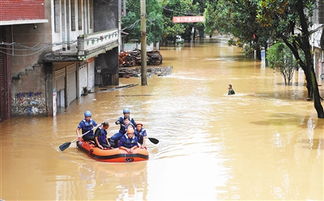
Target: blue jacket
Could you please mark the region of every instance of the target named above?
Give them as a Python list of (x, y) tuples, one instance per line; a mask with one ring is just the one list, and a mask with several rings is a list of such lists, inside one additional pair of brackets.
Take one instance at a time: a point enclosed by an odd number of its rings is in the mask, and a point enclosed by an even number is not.
[(85, 135), (89, 136), (93, 136), (93, 132), (91, 129), (96, 126), (97, 126), (97, 124), (94, 120), (90, 119), (90, 121), (87, 121), (84, 119), (79, 123), (78, 128), (82, 129), (82, 134), (86, 133), (87, 131), (91, 130), (88, 134)]
[(119, 144), (118, 144), (120, 148), (122, 146), (127, 148), (131, 148), (138, 145), (138, 139), (135, 135), (133, 138), (130, 139), (125, 133), (125, 136), (124, 134), (120, 140), (119, 139)]
[(100, 145), (105, 145), (103, 144), (107, 145), (107, 138), (106, 140), (107, 136), (107, 132), (106, 130), (102, 128), (98, 128), (95, 133), (94, 136), (97, 137), (98, 137), (98, 141)]
[(141, 138), (147, 136), (146, 130), (142, 128), (139, 132), (136, 128), (135, 131), (135, 135), (139, 138)]
[[(126, 126), (124, 122), (125, 118), (124, 117), (120, 117), (115, 123), (117, 124), (118, 123), (120, 124), (120, 128), (119, 133), (125, 134), (124, 133), (126, 132), (126, 128), (127, 124)], [(135, 128), (136, 127), (136, 123), (132, 117), (130, 120), (131, 125)]]

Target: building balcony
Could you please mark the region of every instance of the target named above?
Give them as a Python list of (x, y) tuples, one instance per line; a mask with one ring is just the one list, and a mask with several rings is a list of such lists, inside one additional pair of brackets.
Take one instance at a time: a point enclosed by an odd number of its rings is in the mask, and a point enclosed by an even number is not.
[(98, 32), (91, 34), (82, 35), (78, 37), (77, 47), (78, 51), (78, 59), (80, 60), (84, 60), (105, 52), (113, 48), (118, 46), (118, 37), (119, 39), (118, 29), (115, 29), (111, 30)]
[(47, 62), (73, 61), (83, 61), (93, 57), (95, 57), (112, 49), (118, 47), (118, 43), (119, 35), (118, 29), (113, 29), (109, 30), (81, 35), (76, 39), (78, 40), (67, 43), (67, 48), (63, 48), (59, 50), (55, 51), (48, 52), (43, 55), (43, 60)]

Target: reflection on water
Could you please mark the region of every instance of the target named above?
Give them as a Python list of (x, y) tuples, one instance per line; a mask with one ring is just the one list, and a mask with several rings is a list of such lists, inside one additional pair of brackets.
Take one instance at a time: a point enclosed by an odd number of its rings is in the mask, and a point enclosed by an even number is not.
[[(190, 46), (162, 48), (165, 66), (174, 66), (172, 75), (164, 77), (153, 77), (148, 80), (149, 86), (144, 87), (138, 86), (121, 90), (100, 92), (83, 97), (56, 117), (16, 118), (0, 124), (1, 162), (1, 186), (0, 199), (11, 200), (215, 200), (236, 199), (251, 200), (323, 200), (323, 181), (324, 121), (317, 118), (312, 103), (305, 101), (306, 93), (302, 83), (284, 87), (281, 75), (261, 66), (259, 62), (242, 58), (240, 49), (228, 46), (224, 43), (207, 43)], [(111, 123), (109, 137), (120, 128), (112, 123), (120, 116), (123, 107), (129, 107), (133, 118), (144, 123), (149, 136), (159, 139), (160, 143), (156, 145), (149, 143), (148, 147), (150, 154), (150, 161), (127, 164), (112, 164), (95, 161), (76, 149), (75, 144), (63, 152), (56, 150), (60, 144), (74, 139), (76, 126), (82, 118), (83, 111), (91, 110), (96, 121), (100, 122), (107, 119)], [(121, 84), (138, 84), (141, 80), (137, 78), (121, 79)], [(231, 82), (237, 95), (227, 96), (227, 87)], [(301, 73), (295, 73), (294, 84), (304, 80)]]
[[(67, 175), (57, 175), (55, 178), (56, 200), (62, 200), (85, 199), (98, 200), (96, 199), (121, 200), (133, 200), (146, 199), (147, 195), (147, 166), (146, 162), (141, 163), (123, 164), (122, 165), (118, 164), (92, 163), (85, 163), (74, 159), (72, 162), (77, 167), (75, 170), (75, 179)], [(78, 183), (74, 183), (77, 178)], [(99, 191), (103, 194), (98, 194)]]
[(314, 146), (313, 145), (314, 130), (315, 126), (314, 122), (312, 118), (309, 118), (307, 122), (307, 135), (310, 147)]

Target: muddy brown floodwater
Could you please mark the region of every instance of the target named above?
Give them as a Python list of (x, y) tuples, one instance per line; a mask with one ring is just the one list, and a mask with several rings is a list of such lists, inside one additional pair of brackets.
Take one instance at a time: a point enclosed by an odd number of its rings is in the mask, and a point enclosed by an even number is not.
[[(319, 120), (311, 102), (305, 102), (305, 90), (299, 73), (294, 76), (294, 86), (284, 86), (281, 75), (255, 61), (244, 59), (239, 48), (227, 46), (225, 42), (200, 44), (184, 47), (162, 48), (164, 66), (174, 66), (172, 75), (164, 77), (155, 76), (148, 79), (149, 86), (143, 87), (139, 86), (112, 91), (91, 94), (76, 101), (67, 109), (54, 118), (48, 117), (19, 117), (0, 123), (1, 165), (1, 184), (0, 199), (7, 200), (222, 200), (230, 199), (255, 200), (323, 200), (324, 120)], [(74, 139), (76, 126), (82, 118), (84, 110), (91, 110), (96, 121), (100, 122), (106, 119), (111, 123), (109, 135), (117, 131), (118, 127), (112, 123), (120, 116), (124, 107), (131, 108), (131, 117), (144, 123), (149, 135), (160, 140), (159, 145), (149, 144), (150, 159), (145, 162), (118, 164), (112, 164), (95, 161), (72, 146), (63, 152), (58, 152), (58, 145)], [(122, 78), (121, 84), (140, 84), (139, 78)], [(232, 96), (226, 95), (229, 82), (233, 85), (236, 95)]]

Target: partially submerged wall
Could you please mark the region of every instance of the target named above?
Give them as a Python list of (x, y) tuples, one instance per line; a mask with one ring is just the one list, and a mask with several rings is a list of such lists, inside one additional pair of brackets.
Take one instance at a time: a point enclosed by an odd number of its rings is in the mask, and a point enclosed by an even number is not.
[(13, 78), (12, 83), (12, 104), (11, 109), (12, 115), (34, 115), (47, 114), (45, 95), (45, 84), (44, 73), (42, 69), (42, 65), (37, 65), (27, 68), (24, 73), (21, 73), (17, 76)]

